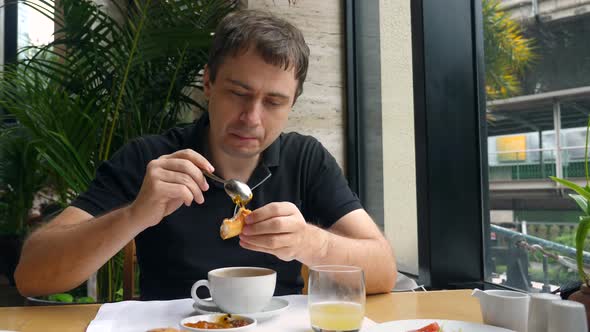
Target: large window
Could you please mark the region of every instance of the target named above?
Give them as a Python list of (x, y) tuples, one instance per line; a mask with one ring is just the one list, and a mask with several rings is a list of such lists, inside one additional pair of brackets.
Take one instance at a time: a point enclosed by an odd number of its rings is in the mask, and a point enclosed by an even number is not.
[[(18, 50), (18, 56), (22, 58), (31, 55), (33, 51), (28, 51), (23, 48), (26, 46), (33, 45), (35, 46), (50, 43), (53, 39), (53, 35), (55, 28), (54, 23), (49, 17), (55, 14), (51, 10), (47, 9), (47, 3), (42, 0), (31, 0), (24, 2), (7, 2), (0, 0), (0, 64), (15, 62)], [(33, 8), (43, 10), (44, 14), (40, 13)]]
[[(355, 80), (355, 100), (349, 108), (361, 137), (351, 148), (357, 148), (379, 134), (382, 140), (382, 161), (366, 159), (376, 171), (382, 165), (383, 199), (381, 203), (367, 194), (363, 198), (371, 202), (383, 204), (385, 231), (398, 251), (401, 270), (415, 271), (422, 283), (431, 288), (473, 287), (483, 285), (519, 288), (531, 292), (549, 292), (569, 281), (576, 280), (573, 239), (579, 214), (573, 201), (568, 197), (569, 191), (550, 180), (549, 175), (566, 178), (584, 185), (584, 149), (590, 102), (590, 18), (588, 5), (572, 5), (557, 1), (479, 0), (411, 1), (411, 55), (407, 53), (402, 32), (386, 29), (391, 18), (395, 27), (403, 26), (403, 18), (387, 16), (387, 11), (403, 13), (402, 6), (380, 1), (381, 92), (371, 88), (370, 83), (379, 82), (358, 65), (375, 55), (366, 49), (356, 49), (354, 73), (362, 78)], [(362, 105), (363, 89), (373, 92), (382, 101), (381, 116), (369, 120)], [(419, 252), (417, 265), (405, 254), (399, 256), (399, 245), (406, 242), (415, 244)], [(374, 175), (359, 172), (359, 188), (374, 181)], [(382, 133), (371, 130), (372, 121), (381, 122)], [(413, 80), (406, 80), (404, 68), (412, 67)], [(413, 126), (407, 125), (407, 113), (411, 106)], [(393, 62), (388, 56), (387, 48), (394, 44)], [(412, 104), (399, 91), (414, 95)], [(409, 129), (414, 135), (411, 148), (407, 139)], [(413, 174), (408, 172), (408, 160), (414, 162)], [(415, 199), (416, 206), (407, 203), (412, 195)], [(407, 195), (390, 195), (392, 191), (397, 193), (406, 191)], [(407, 212), (414, 208), (415, 219)], [(360, 21), (366, 27), (375, 23)], [(410, 57), (411, 63), (401, 62)]]
[[(18, 19), (17, 46), (21, 52), (23, 47), (31, 45), (45, 45), (53, 41), (54, 21), (47, 17), (53, 15), (53, 11), (46, 9), (47, 6), (45, 2), (41, 0), (30, 0), (25, 3), (18, 3)], [(33, 53), (24, 51), (19, 54), (20, 57), (27, 57)], [(44, 10), (43, 14), (38, 11), (40, 10)]]
[(487, 281), (533, 292), (554, 290), (567, 282), (578, 279), (573, 259), (575, 255), (574, 241), (579, 212), (565, 189), (549, 179), (551, 175), (585, 184), (584, 151), (586, 132), (585, 128), (590, 110), (590, 18), (587, 4), (566, 5), (563, 1), (546, 2), (541, 6), (535, 6), (535, 1), (515, 5), (515, 1), (483, 0), (483, 14), (486, 73), (489, 182), (490, 234), (486, 239), (489, 247), (487, 263)]
[(5, 45), (4, 47), (5, 29), (5, 22), (4, 17), (5, 13), (4, 4), (4, 0), (0, 0), (0, 66), (2, 66), (4, 62), (4, 51)]

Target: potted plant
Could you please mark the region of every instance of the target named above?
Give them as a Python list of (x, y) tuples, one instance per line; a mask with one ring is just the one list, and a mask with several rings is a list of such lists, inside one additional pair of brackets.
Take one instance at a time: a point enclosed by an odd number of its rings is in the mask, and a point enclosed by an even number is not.
[(579, 222), (575, 236), (576, 258), (576, 263), (579, 277), (582, 282), (580, 289), (571, 295), (568, 299), (583, 303), (586, 308), (587, 319), (590, 327), (590, 277), (584, 269), (584, 249), (587, 236), (590, 229), (590, 176), (588, 158), (589, 137), (590, 125), (590, 117), (589, 119), (586, 132), (585, 159), (584, 157), (586, 185), (582, 187), (571, 181), (564, 179), (551, 176), (550, 178), (560, 184), (574, 191), (577, 194), (568, 194), (577, 204), (583, 213), (579, 218)]
[[(30, 136), (30, 144), (38, 154), (39, 161), (54, 175), (54, 186), (60, 205), (65, 206), (75, 197), (87, 189), (99, 164), (129, 140), (141, 135), (159, 133), (189, 117), (194, 109), (205, 109), (205, 105), (194, 98), (193, 91), (199, 88), (199, 74), (207, 60), (211, 36), (219, 20), (237, 6), (238, 0), (116, 1), (107, 2), (112, 16), (91, 0), (42, 0), (39, 5), (28, 1), (17, 1), (42, 13), (54, 21), (56, 28), (53, 42), (47, 45), (25, 47), (19, 51), (22, 56), (13, 64), (6, 65), (0, 73), (0, 107), (7, 111)], [(98, 280), (99, 301), (113, 301), (118, 299), (122, 283), (121, 272), (117, 265), (119, 255), (112, 259), (99, 271)]]
[(10, 285), (14, 286), (13, 274), (18, 260), (20, 247), (24, 236), (27, 232), (31, 218), (29, 214), (35, 194), (42, 186), (45, 179), (38, 157), (38, 153), (29, 141), (29, 136), (24, 128), (14, 125), (0, 125), (0, 273), (8, 278)]

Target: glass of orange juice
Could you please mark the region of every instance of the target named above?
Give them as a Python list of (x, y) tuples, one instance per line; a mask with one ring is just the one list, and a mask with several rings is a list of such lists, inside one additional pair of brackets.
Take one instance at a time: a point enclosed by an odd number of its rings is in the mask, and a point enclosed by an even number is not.
[(308, 307), (310, 314), (312, 329), (316, 332), (324, 332), (328, 331), (341, 332), (355, 332), (360, 330), (365, 311), (365, 284), (363, 272), (361, 268), (353, 266), (331, 265), (311, 266), (309, 270), (308, 295)]

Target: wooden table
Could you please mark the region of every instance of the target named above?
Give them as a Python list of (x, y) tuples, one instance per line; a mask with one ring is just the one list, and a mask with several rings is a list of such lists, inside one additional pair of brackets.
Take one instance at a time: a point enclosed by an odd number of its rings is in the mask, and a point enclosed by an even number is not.
[[(367, 300), (366, 313), (368, 317), (377, 322), (405, 319), (424, 318), (451, 319), (478, 322), (482, 322), (482, 318), (479, 303), (476, 299), (470, 296), (472, 290), (455, 290), (451, 291), (440, 291), (409, 293), (393, 293), (373, 296), (369, 296)], [(12, 307), (0, 308), (0, 329), (28, 332), (44, 331), (49, 332), (81, 332), (85, 330), (91, 320), (95, 317), (100, 305), (65, 305), (63, 306), (33, 307)]]

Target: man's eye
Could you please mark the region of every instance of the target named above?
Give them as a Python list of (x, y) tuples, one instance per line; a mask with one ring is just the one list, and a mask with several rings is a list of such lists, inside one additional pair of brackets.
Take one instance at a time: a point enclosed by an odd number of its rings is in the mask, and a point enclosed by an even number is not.
[(232, 90), (231, 93), (234, 95), (241, 97), (246, 96), (246, 94), (245, 93), (241, 93), (237, 91)]
[(267, 100), (267, 103), (271, 105), (272, 106), (281, 106), (282, 104), (282, 102), (274, 100)]

